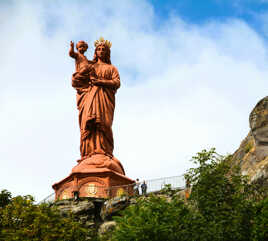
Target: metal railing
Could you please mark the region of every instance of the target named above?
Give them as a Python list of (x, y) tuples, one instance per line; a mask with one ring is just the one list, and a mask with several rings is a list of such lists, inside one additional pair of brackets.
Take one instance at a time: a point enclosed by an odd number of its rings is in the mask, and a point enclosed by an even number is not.
[(55, 193), (54, 192), (52, 193), (48, 196), (38, 203), (38, 204), (45, 203), (51, 203), (55, 201)]
[[(145, 180), (145, 182), (147, 186), (147, 193), (157, 192), (161, 190), (166, 186), (164, 185), (169, 185), (173, 189), (184, 189), (185, 187), (185, 180), (183, 175), (179, 176), (177, 176), (167, 177), (155, 179)], [(133, 191), (133, 187), (134, 189), (136, 185), (135, 183), (133, 184), (121, 186), (113, 186), (108, 188), (106, 187), (96, 187), (106, 193), (112, 193), (116, 192), (120, 194), (120, 190), (121, 191), (128, 194), (134, 194)], [(55, 200), (55, 193), (52, 193), (41, 201), (38, 203), (47, 203), (54, 202)], [(139, 193), (141, 193), (141, 185), (144, 181), (141, 181), (138, 186), (139, 190)], [(114, 196), (116, 195), (111, 195)]]
[(153, 179), (145, 181), (147, 185), (147, 193), (160, 191), (160, 190), (164, 188), (164, 186), (170, 184), (172, 189), (184, 189), (185, 185), (185, 180), (183, 175), (181, 176), (176, 176)]

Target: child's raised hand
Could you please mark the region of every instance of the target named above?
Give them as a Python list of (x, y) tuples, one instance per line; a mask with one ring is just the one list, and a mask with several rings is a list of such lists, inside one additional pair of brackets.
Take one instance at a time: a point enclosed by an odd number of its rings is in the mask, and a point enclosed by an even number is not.
[(74, 48), (74, 42), (72, 41), (70, 41), (70, 44), (71, 48)]

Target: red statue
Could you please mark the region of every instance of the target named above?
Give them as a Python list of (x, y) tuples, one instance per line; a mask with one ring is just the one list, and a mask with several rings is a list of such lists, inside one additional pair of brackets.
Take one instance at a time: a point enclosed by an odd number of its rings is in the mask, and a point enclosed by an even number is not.
[(76, 62), (76, 71), (72, 77), (72, 85), (77, 91), (77, 106), (79, 111), (80, 139), (80, 146), (81, 158), (80, 162), (86, 159), (88, 160), (82, 164), (91, 165), (98, 167), (106, 167), (123, 174), (125, 173), (119, 161), (113, 157), (114, 142), (113, 139), (112, 126), (115, 104), (115, 94), (120, 85), (120, 77), (117, 69), (111, 64), (110, 53), (111, 43), (101, 37), (100, 40), (95, 41), (95, 52), (93, 61), (88, 61), (86, 57), (83, 55), (87, 48), (87, 44), (83, 41), (79, 41), (77, 45), (78, 53), (75, 53), (73, 49), (74, 44), (71, 41), (71, 47), (69, 53), (71, 57), (75, 58)]
[(94, 63), (93, 62), (88, 60), (86, 56), (83, 54), (87, 51), (88, 47), (87, 43), (83, 41), (79, 41), (76, 46), (78, 53), (74, 52), (74, 44), (71, 40), (70, 45), (71, 49), (70, 47), (69, 53), (70, 57), (74, 58), (76, 60), (75, 64), (76, 70), (76, 72), (80, 72), (80, 73), (82, 76), (88, 74), (89, 71), (87, 71), (92, 69), (90, 64)]
[[(101, 185), (106, 187), (130, 184), (134, 181), (124, 176), (125, 172), (120, 162), (113, 155), (114, 143), (113, 138), (112, 127), (115, 105), (115, 95), (117, 90), (120, 86), (120, 77), (117, 68), (111, 64), (110, 55), (111, 42), (101, 38), (95, 42), (95, 52), (93, 60), (89, 61), (84, 54), (88, 47), (87, 43), (83, 41), (79, 41), (76, 46), (78, 52), (74, 52), (74, 44), (71, 40), (69, 54), (75, 61), (76, 72), (72, 76), (72, 86), (76, 89), (77, 95), (77, 106), (79, 113), (80, 139), (80, 148), (81, 158), (78, 162), (77, 166), (74, 167), (70, 176), (60, 182), (52, 185), (56, 192), (56, 196), (63, 198), (62, 190), (70, 190), (71, 185), (74, 193), (84, 183), (92, 185)], [(83, 196), (87, 196), (85, 189), (81, 188)]]

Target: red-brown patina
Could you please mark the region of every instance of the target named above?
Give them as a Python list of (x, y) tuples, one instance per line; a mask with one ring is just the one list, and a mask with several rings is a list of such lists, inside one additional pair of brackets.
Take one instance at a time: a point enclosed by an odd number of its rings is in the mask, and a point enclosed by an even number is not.
[(120, 77), (117, 68), (111, 64), (110, 55), (110, 51), (111, 43), (101, 38), (95, 42), (95, 52), (93, 60), (89, 61), (84, 54), (88, 46), (84, 41), (79, 41), (76, 45), (78, 52), (74, 52), (74, 44), (72, 41), (70, 45), (69, 55), (75, 59), (76, 72), (72, 76), (72, 86), (76, 89), (77, 95), (77, 106), (79, 113), (80, 139), (80, 150), (81, 158), (78, 163), (72, 170), (71, 174), (60, 182), (54, 184), (53, 187), (56, 193), (56, 199), (72, 198), (74, 192), (79, 192), (79, 197), (85, 197), (89, 196), (102, 197), (115, 196), (117, 192), (111, 191), (113, 186), (117, 186), (133, 184), (134, 181), (126, 177), (124, 169), (121, 163), (113, 155), (114, 143), (113, 138), (112, 127), (115, 105), (115, 95), (117, 90), (120, 86)]

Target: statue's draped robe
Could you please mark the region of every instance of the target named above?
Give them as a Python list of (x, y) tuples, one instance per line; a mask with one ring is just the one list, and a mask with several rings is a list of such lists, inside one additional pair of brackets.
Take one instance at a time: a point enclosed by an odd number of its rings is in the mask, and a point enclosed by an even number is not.
[(114, 146), (113, 141), (112, 125), (115, 105), (115, 95), (116, 91), (120, 86), (120, 79), (118, 71), (112, 64), (99, 64), (95, 63), (93, 66), (95, 70), (96, 79), (100, 79), (102, 83), (98, 85), (90, 85), (90, 81), (89, 78), (82, 80), (76, 79), (76, 73), (73, 75), (72, 84), (77, 91), (77, 105), (79, 112), (79, 121), (81, 137), (80, 144), (81, 160), (96, 153), (103, 153), (112, 156)]

